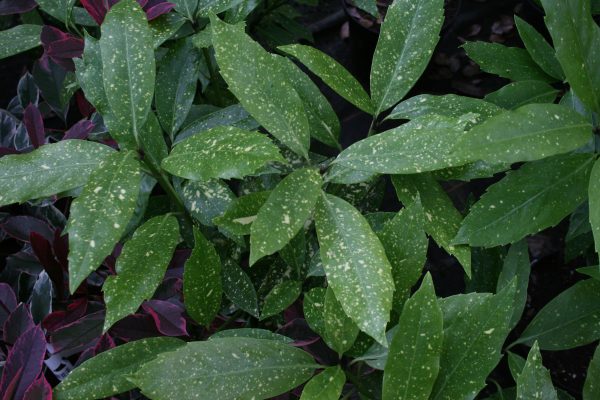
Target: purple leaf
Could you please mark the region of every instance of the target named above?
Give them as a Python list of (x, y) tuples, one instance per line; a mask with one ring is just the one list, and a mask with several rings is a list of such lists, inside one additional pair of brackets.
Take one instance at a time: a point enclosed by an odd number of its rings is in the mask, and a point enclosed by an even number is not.
[(54, 312), (45, 317), (42, 323), (43, 327), (50, 333), (54, 332), (67, 325), (76, 321), (85, 315), (88, 307), (88, 301), (84, 298), (80, 298), (68, 304), (67, 309)]
[(36, 232), (48, 240), (52, 240), (54, 236), (54, 233), (51, 227), (43, 220), (28, 216), (12, 216), (5, 219), (0, 225), (0, 229), (4, 230), (5, 233), (18, 240), (25, 242), (29, 242), (30, 238), (32, 232)]
[(0, 15), (7, 15), (20, 14), (28, 12), (35, 8), (37, 5), (34, 0), (0, 0)]
[(77, 37), (62, 31), (54, 27), (46, 25), (42, 29), (41, 38), (42, 46), (44, 49), (44, 55), (41, 60), (42, 65), (46, 65), (48, 59), (50, 59), (68, 71), (72, 71), (75, 69), (71, 58), (81, 57), (84, 47), (84, 41)]
[(114, 341), (108, 333), (104, 333), (100, 338), (97, 344), (93, 348), (89, 348), (82, 353), (79, 357), (75, 365), (77, 367), (87, 360), (103, 352), (111, 349), (116, 346)]
[(15, 344), (20, 336), (21, 336), (35, 325), (28, 307), (22, 303), (17, 306), (17, 307), (9, 316), (4, 323), (3, 328), (3, 340), (7, 343), (11, 345)]
[(91, 346), (95, 346), (102, 333), (102, 328), (104, 320), (104, 309), (93, 313), (88, 314), (74, 322), (63, 326), (49, 335), (48, 341), (52, 349), (52, 353), (64, 353), (65, 356), (77, 353), (83, 351)]
[(187, 336), (186, 320), (184, 316), (185, 310), (181, 307), (167, 301), (155, 300), (151, 300), (143, 303), (142, 306), (143, 310), (149, 314), (153, 319), (159, 332), (166, 336)]
[(37, 106), (29, 104), (24, 112), (24, 123), (26, 127), (30, 140), (35, 149), (41, 146), (45, 143), (45, 131), (43, 117)]
[(0, 324), (3, 325), (10, 314), (14, 311), (17, 306), (17, 302), (16, 297), (12, 288), (8, 284), (4, 283), (0, 283)]
[(52, 390), (50, 385), (47, 381), (43, 375), (42, 375), (29, 386), (25, 392), (23, 400), (52, 400)]
[(157, 329), (154, 321), (152, 317), (148, 315), (138, 314), (133, 314), (117, 322), (110, 330), (111, 334), (115, 337), (117, 337), (125, 341), (131, 341), (151, 337), (161, 336), (160, 332)]
[(94, 130), (95, 125), (92, 121), (86, 120), (81, 120), (74, 125), (67, 131), (65, 133), (63, 140), (74, 139), (87, 139), (88, 135)]
[(41, 371), (46, 351), (46, 341), (43, 332), (39, 326), (34, 326), (22, 335), (19, 338), (9, 353), (7, 360), (3, 369), (2, 377), (0, 381), (0, 393), (6, 393), (11, 385), (13, 388), (13, 399), (22, 399), (26, 391), (39, 375)]
[(175, 7), (175, 4), (167, 2), (163, 2), (155, 0), (150, 0), (147, 5), (144, 9), (147, 15), (148, 20), (150, 21), (159, 17), (160, 16), (169, 12)]
[(30, 242), (33, 250), (36, 256), (50, 278), (56, 286), (59, 297), (61, 298), (65, 287), (64, 282), (64, 277), (63, 268), (54, 255), (52, 247), (48, 240), (36, 232), (32, 232), (30, 235)]

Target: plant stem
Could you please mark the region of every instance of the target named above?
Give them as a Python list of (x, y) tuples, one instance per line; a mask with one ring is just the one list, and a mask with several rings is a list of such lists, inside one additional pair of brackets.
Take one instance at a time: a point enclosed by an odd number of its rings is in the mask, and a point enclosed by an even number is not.
[(368, 137), (372, 136), (372, 135), (377, 132), (375, 130), (377, 117), (373, 117), (373, 118), (370, 125), (367, 136)]

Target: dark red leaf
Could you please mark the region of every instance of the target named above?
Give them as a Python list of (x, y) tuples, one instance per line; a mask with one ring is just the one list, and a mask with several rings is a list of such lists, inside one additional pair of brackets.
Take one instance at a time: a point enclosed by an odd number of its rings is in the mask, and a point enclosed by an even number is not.
[(4, 393), (2, 393), (2, 397), (1, 400), (12, 400), (19, 383), (22, 370), (22, 368), (20, 368), (9, 383)]
[(174, 9), (175, 4), (167, 2), (163, 2), (155, 1), (150, 0), (147, 5), (144, 9), (147, 15), (147, 19), (150, 21), (157, 18), (162, 15), (167, 13)]
[(18, 154), (21, 153), (17, 150), (12, 148), (4, 147), (0, 147), (0, 157), (2, 156), (14, 154)]
[(81, 120), (74, 125), (67, 131), (65, 133), (63, 140), (74, 139), (87, 139), (88, 135), (94, 130), (95, 125), (92, 121), (86, 120)]
[(20, 336), (21, 336), (35, 325), (30, 312), (28, 306), (21, 302), (7, 318), (3, 325), (3, 340), (10, 345), (15, 344)]
[(108, 333), (104, 333), (100, 338), (96, 345), (85, 350), (79, 357), (74, 367), (77, 367), (87, 360), (103, 352), (111, 349), (116, 346), (114, 341)]
[(160, 332), (157, 329), (153, 319), (150, 315), (137, 314), (133, 314), (117, 322), (110, 330), (113, 337), (119, 338), (125, 341), (131, 341), (151, 337), (161, 336)]
[(24, 121), (30, 141), (34, 148), (37, 148), (45, 144), (45, 131), (43, 117), (37, 106), (33, 104), (29, 104), (26, 108), (24, 112)]
[(52, 26), (45, 25), (42, 29), (41, 37), (42, 45), (44, 49), (44, 55), (40, 61), (43, 65), (47, 65), (47, 60), (50, 59), (68, 71), (72, 71), (75, 69), (71, 58), (81, 57), (84, 47), (84, 43), (82, 39), (62, 31)]
[(52, 400), (52, 388), (43, 375), (41, 375), (38, 379), (33, 382), (26, 391), (23, 400)]
[(181, 307), (168, 301), (154, 300), (143, 302), (142, 306), (143, 310), (149, 314), (153, 319), (159, 332), (166, 336), (187, 336), (187, 331), (186, 320), (184, 316), (185, 310)]
[(78, 38), (72, 37), (68, 37), (66, 38), (49, 43), (47, 47), (47, 53), (53, 60), (68, 59), (76, 58), (81, 56), (83, 52), (84, 44), (82, 40)]
[(68, 355), (83, 351), (88, 348), (96, 344), (102, 332), (105, 314), (104, 309), (93, 313), (88, 314), (74, 322), (63, 326), (59, 329), (49, 334), (48, 342), (51, 346), (51, 353), (64, 353), (64, 355)]
[(0, 15), (7, 15), (20, 14), (28, 12), (35, 8), (37, 5), (34, 0), (0, 0)]
[(41, 325), (50, 333), (54, 332), (63, 327), (80, 319), (85, 313), (88, 307), (88, 302), (86, 298), (80, 298), (67, 305), (67, 310), (56, 311), (45, 317)]
[(68, 235), (62, 235), (62, 231), (58, 228), (54, 233), (53, 248), (56, 258), (65, 271), (68, 266)]
[(3, 369), (2, 378), (0, 382), (0, 393), (5, 393), (8, 389), (10, 384), (17, 379), (16, 387), (14, 385), (13, 399), (22, 399), (27, 389), (36, 379), (39, 375), (41, 371), (46, 352), (46, 341), (43, 332), (39, 326), (34, 326), (22, 335), (19, 338), (9, 353), (8, 357)]
[(12, 216), (5, 219), (0, 225), (0, 229), (4, 230), (5, 233), (18, 240), (25, 242), (29, 242), (31, 233), (36, 232), (48, 240), (52, 240), (54, 233), (52, 228), (44, 221), (40, 219), (28, 216)]
[(75, 94), (75, 97), (77, 105), (79, 111), (84, 117), (89, 118), (91, 115), (95, 110), (95, 109), (91, 103), (86, 99), (82, 91), (78, 90)]
[(64, 275), (62, 266), (57, 260), (55, 256), (50, 242), (36, 232), (32, 232), (30, 236), (30, 242), (33, 250), (36, 256), (57, 288), (58, 295), (62, 298), (62, 294), (65, 287), (64, 282)]
[(13, 290), (10, 285), (4, 283), (0, 283), (0, 324), (3, 325), (10, 314), (14, 311), (17, 306), (17, 302), (16, 297)]

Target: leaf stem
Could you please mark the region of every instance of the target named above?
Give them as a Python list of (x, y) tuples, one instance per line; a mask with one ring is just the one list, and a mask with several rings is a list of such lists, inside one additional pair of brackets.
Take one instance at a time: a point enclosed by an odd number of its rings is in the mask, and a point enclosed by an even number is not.
[(367, 136), (368, 137), (372, 136), (375, 132), (376, 134), (376, 124), (377, 118), (378, 117), (374, 116), (369, 127), (368, 133)]

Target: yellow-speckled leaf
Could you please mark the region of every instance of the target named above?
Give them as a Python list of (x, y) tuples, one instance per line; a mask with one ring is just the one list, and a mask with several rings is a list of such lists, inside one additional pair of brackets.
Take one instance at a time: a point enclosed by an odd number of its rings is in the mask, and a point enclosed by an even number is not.
[(0, 32), (0, 60), (31, 49), (41, 45), (41, 41), (40, 37), (42, 29), (40, 25), (21, 24)]
[(543, 366), (540, 352), (537, 341), (530, 350), (527, 360), (523, 369), (517, 379), (517, 400), (557, 400), (558, 396), (551, 379), (550, 372)]
[(324, 332), (323, 339), (329, 347), (336, 351), (340, 356), (350, 349), (354, 343), (359, 333), (359, 329), (355, 323), (346, 314), (342, 306), (335, 296), (331, 287), (328, 287), (325, 295), (323, 313)]
[(338, 366), (334, 366), (325, 369), (325, 370), (311, 379), (304, 387), (300, 400), (339, 400), (346, 378), (343, 370)]

